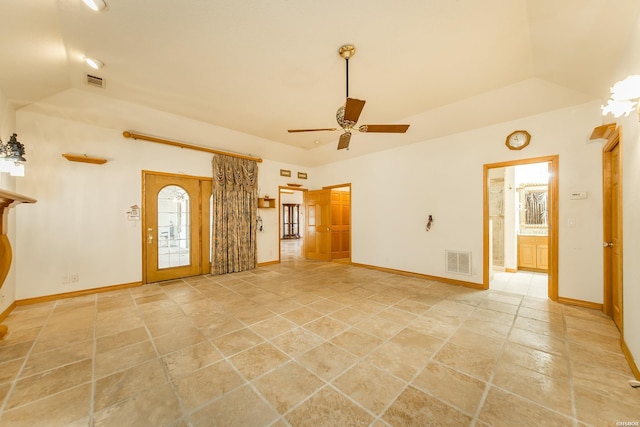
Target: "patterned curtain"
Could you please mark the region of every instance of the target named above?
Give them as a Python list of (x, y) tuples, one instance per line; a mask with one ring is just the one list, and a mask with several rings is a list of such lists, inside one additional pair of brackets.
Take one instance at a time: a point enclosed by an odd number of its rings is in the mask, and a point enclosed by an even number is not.
[(257, 185), (258, 169), (257, 162), (223, 155), (215, 155), (212, 162), (213, 170), (213, 212), (212, 255), (211, 274), (215, 275), (233, 272), (238, 272), (257, 268), (256, 234), (257, 206), (258, 194)]
[(547, 192), (528, 192), (525, 196), (525, 213), (526, 211), (525, 223), (535, 225), (547, 223)]

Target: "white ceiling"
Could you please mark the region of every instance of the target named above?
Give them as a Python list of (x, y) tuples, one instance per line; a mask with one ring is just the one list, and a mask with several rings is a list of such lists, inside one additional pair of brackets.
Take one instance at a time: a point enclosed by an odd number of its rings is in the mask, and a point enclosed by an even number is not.
[[(338, 132), (287, 134), (289, 128), (335, 127), (335, 111), (345, 100), (345, 65), (337, 50), (346, 43), (356, 45), (356, 55), (350, 62), (350, 97), (368, 100), (359, 123), (411, 123), (407, 135), (355, 135), (350, 145), (367, 144), (384, 149), (381, 138), (401, 145), (601, 98), (611, 81), (613, 69), (638, 17), (640, 3), (636, 0), (382, 0), (268, 0), (106, 0), (108, 9), (100, 13), (93, 12), (79, 0), (1, 0), (0, 13), (2, 20), (0, 90), (19, 107), (52, 98), (69, 89), (96, 94), (111, 100), (128, 101), (252, 135), (308, 150), (337, 142)], [(85, 72), (105, 78), (106, 89), (92, 88), (85, 83)], [(99, 58), (106, 66), (93, 73), (81, 60), (84, 55)], [(59, 100), (56, 109), (72, 108)], [(473, 100), (482, 100), (483, 108), (477, 109)], [(78, 108), (71, 116), (87, 113)], [(155, 129), (134, 129), (152, 134)]]

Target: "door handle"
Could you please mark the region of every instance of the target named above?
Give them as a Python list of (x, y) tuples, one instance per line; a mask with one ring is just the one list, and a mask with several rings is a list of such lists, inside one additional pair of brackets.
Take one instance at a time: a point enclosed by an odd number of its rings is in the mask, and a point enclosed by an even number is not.
[(613, 242), (604, 242), (603, 245), (604, 248), (611, 247), (615, 246), (614, 245)]
[(147, 240), (148, 244), (152, 244), (153, 242), (153, 236), (152, 232), (153, 230), (152, 228), (148, 228), (148, 236)]

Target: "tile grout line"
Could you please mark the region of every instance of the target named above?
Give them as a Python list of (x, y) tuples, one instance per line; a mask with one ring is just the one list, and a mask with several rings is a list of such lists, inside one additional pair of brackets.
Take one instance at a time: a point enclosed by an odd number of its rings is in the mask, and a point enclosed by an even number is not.
[(571, 404), (571, 408), (573, 417), (573, 423), (574, 427), (577, 427), (579, 423), (577, 413), (577, 407), (575, 397), (575, 392), (573, 382), (573, 375), (572, 362), (571, 358), (569, 341), (568, 330), (564, 308), (565, 307), (561, 307), (563, 332), (563, 341), (566, 354), (568, 372), (569, 380), (569, 388)]
[(501, 346), (500, 351), (488, 379), (487, 378), (485, 389), (480, 399), (470, 427), (474, 427), (478, 422), (482, 422), (479, 419), (487, 399), (491, 387), (496, 387), (493, 385), (493, 381), (500, 362), (504, 354), (505, 348), (508, 342), (508, 340), (515, 326), (516, 320), (524, 299), (524, 296), (520, 296), (520, 302), (514, 315), (508, 332), (505, 336)]
[[(381, 420), (380, 416), (374, 413), (333, 384), (333, 381), (343, 375), (359, 363), (363, 362), (373, 351), (381, 346), (406, 328), (404, 328), (382, 341), (368, 352), (365, 356), (358, 356), (339, 346), (336, 346), (349, 354), (356, 356), (356, 360), (341, 371), (332, 380), (327, 380), (320, 376), (298, 361), (294, 356), (290, 356), (290, 362), (294, 362), (296, 363), (308, 372), (321, 380), (324, 384), (323, 386), (315, 390), (313, 393), (290, 408), (284, 413), (279, 416), (286, 421), (286, 414), (290, 414), (297, 408), (301, 406), (322, 390), (329, 387), (351, 402), (371, 415), (374, 421)], [(307, 329), (303, 326), (314, 322), (319, 319), (324, 318), (330, 318), (349, 327), (345, 330), (340, 332), (343, 333), (351, 329), (361, 330), (353, 325), (348, 324), (330, 316), (330, 314), (318, 312), (321, 316), (315, 319), (309, 321), (303, 324), (299, 324), (288, 319), (281, 315), (304, 307), (313, 310), (309, 305), (322, 301), (328, 301), (335, 302), (328, 297), (324, 297), (318, 295), (319, 299), (310, 303), (300, 305), (301, 306), (285, 312), (281, 314), (277, 313), (275, 314), (278, 316), (293, 323), (296, 327), (291, 330), (302, 329), (317, 336), (323, 340), (323, 343), (313, 347), (304, 353), (305, 354), (317, 348), (326, 343), (332, 345), (331, 341)], [(368, 316), (369, 318), (382, 312), (392, 307), (393, 305), (388, 304), (385, 308)], [(288, 355), (284, 350), (270, 340), (263, 337), (269, 343), (284, 353)], [(277, 367), (269, 371), (255, 378), (265, 377), (270, 372), (274, 371), (279, 367), (284, 365), (283, 363)], [(330, 313), (332, 313), (349, 307), (351, 307), (340, 303), (336, 303), (343, 307)], [(403, 382), (407, 382), (406, 381), (390, 373), (393, 377), (398, 379)], [(381, 338), (379, 337), (366, 333), (372, 337)], [(341, 334), (339, 333), (332, 337), (333, 338)], [(283, 335), (289, 331), (277, 336)], [(387, 409), (386, 406), (382, 412)], [(377, 365), (376, 369), (380, 369)], [(389, 405), (394, 402), (392, 400)]]
[[(555, 414), (562, 417), (565, 421), (569, 421), (571, 416), (566, 413), (560, 412), (566, 409), (553, 409), (547, 405), (552, 405), (554, 404), (545, 400), (546, 404), (540, 403), (529, 398), (521, 395), (517, 392), (513, 392), (507, 389), (497, 386), (492, 382), (497, 379), (498, 368), (500, 363), (509, 364), (509, 354), (506, 350), (508, 345), (516, 341), (509, 341), (509, 336), (517, 330), (519, 331), (523, 330), (527, 331), (530, 330), (537, 334), (534, 330), (517, 323), (519, 319), (523, 319), (523, 315), (529, 315), (524, 312), (525, 308), (535, 310), (548, 311), (550, 308), (545, 309), (527, 301), (531, 301), (528, 295), (517, 294), (520, 298), (511, 324), (506, 335), (502, 335), (502, 343), (501, 347), (496, 347), (497, 352), (495, 352), (496, 356), (495, 363), (488, 381), (485, 382), (485, 387), (478, 407), (475, 411), (476, 415), (472, 421), (474, 425), (485, 425), (479, 418), (486, 403), (492, 387), (495, 390), (499, 390), (504, 393), (521, 399), (535, 406), (550, 412), (549, 416)], [(58, 310), (62, 306), (59, 306), (57, 301), (53, 306), (43, 309), (45, 317), (43, 321), (37, 321), (40, 325), (40, 329), (37, 334), (37, 336), (30, 347), (24, 346), (29, 349), (26, 354), (25, 359), (21, 364), (15, 364), (17, 365), (14, 369), (19, 367), (19, 371), (10, 385), (6, 390), (8, 390), (5, 398), (2, 403), (3, 405), (0, 409), (0, 420), (3, 413), (2, 411), (9, 403), (10, 396), (18, 390), (20, 376), (27, 372), (26, 370), (30, 368), (29, 359), (34, 357), (33, 353), (36, 347), (38, 347), (48, 338), (47, 325), (58, 324), (57, 320), (58, 318)], [(404, 330), (410, 327), (413, 322), (432, 309), (434, 305), (430, 305), (428, 310), (426, 310), (407, 322), (404, 321), (400, 322), (403, 326), (399, 331), (381, 341), (378, 345), (361, 357), (357, 357), (354, 363), (348, 366), (329, 380), (325, 380), (303, 365), (300, 365), (306, 370), (319, 378), (326, 385), (313, 389), (311, 396), (307, 396), (302, 402), (307, 402), (310, 397), (315, 395), (321, 390), (327, 390), (326, 386), (329, 385), (331, 390), (335, 391), (359, 407), (364, 409), (367, 414), (371, 415), (373, 410), (368, 410), (340, 389), (339, 389), (334, 381), (339, 378), (355, 366), (359, 361), (363, 360), (367, 357), (381, 345), (383, 345)], [(564, 337), (564, 348), (568, 362), (569, 374), (569, 391), (571, 394), (571, 408), (573, 416), (572, 421), (574, 425), (583, 425), (577, 421), (577, 412), (578, 404), (582, 404), (584, 400), (580, 400), (580, 395), (576, 393), (576, 390), (574, 386), (574, 370), (577, 370), (580, 364), (580, 359), (572, 360), (568, 352), (568, 348), (572, 343), (567, 333), (569, 324), (573, 324), (569, 320), (575, 319), (569, 309), (565, 309), (565, 307), (561, 306), (562, 320), (562, 325)], [(452, 293), (443, 297), (441, 293), (437, 292), (439, 298), (438, 302), (445, 301), (450, 301), (473, 306), (473, 310), (471, 312), (467, 313), (463, 321), (459, 323), (453, 332), (449, 334), (440, 347), (433, 352), (423, 366), (417, 369), (417, 373), (408, 381), (400, 379), (404, 384), (403, 391), (415, 380), (416, 376), (421, 374), (430, 363), (432, 363), (435, 356), (445, 343), (450, 342), (453, 338), (454, 334), (461, 329), (470, 316), (478, 310), (483, 307), (476, 301), (485, 301), (487, 299), (473, 299), (474, 304), (470, 304), (471, 299), (467, 301), (464, 293)], [(97, 390), (96, 387), (96, 380), (95, 375), (97, 374), (96, 367), (98, 366), (96, 358), (97, 350), (97, 335), (100, 329), (96, 319), (99, 317), (97, 312), (98, 300), (94, 299), (93, 302), (95, 313), (94, 311), (93, 340), (93, 345), (92, 350), (93, 358), (91, 366), (92, 371), (91, 382), (91, 391), (92, 395), (91, 400), (91, 406), (95, 404), (94, 400), (95, 396), (94, 395)], [(335, 335), (327, 335), (324, 329), (320, 329), (318, 330), (329, 337), (324, 339), (324, 336), (318, 334), (312, 330), (310, 330), (305, 327), (319, 319), (326, 318), (332, 318), (331, 315), (336, 312), (334, 311), (326, 313), (322, 311), (319, 312), (320, 317), (310, 321), (302, 325), (290, 321), (282, 316), (282, 314), (269, 309), (269, 311), (273, 313), (274, 317), (283, 318), (293, 325), (293, 329), (300, 328), (315, 336), (316, 335), (322, 339), (321, 346), (325, 343), (336, 345), (331, 342), (335, 337), (346, 331), (344, 330)], [(317, 294), (313, 291), (313, 287), (307, 287), (303, 286), (303, 288), (308, 290), (314, 293), (316, 299), (312, 302), (304, 304), (300, 303), (297, 308), (306, 307), (313, 309), (312, 304), (321, 301), (330, 300), (334, 296), (344, 292), (350, 292), (347, 290), (340, 291), (340, 284), (329, 281), (327, 286), (331, 287), (331, 290), (337, 292), (330, 295), (326, 292), (318, 293)], [(376, 280), (367, 277), (367, 281), (358, 280), (358, 286), (352, 289), (362, 288), (374, 293), (367, 297), (367, 299), (371, 299), (381, 304), (381, 302), (372, 297), (378, 294), (382, 295), (385, 293), (385, 289), (377, 289), (375, 285)], [(271, 282), (270, 277), (262, 276), (263, 277), (267, 277), (267, 281), (256, 279), (252, 276), (247, 276), (241, 280), (245, 285), (250, 286), (257, 290), (262, 290), (270, 292), (268, 289), (272, 289), (267, 285)], [(154, 345), (155, 354), (155, 358), (159, 360), (163, 369), (165, 372), (165, 378), (167, 378), (170, 385), (174, 386), (170, 378), (166, 373), (167, 367), (163, 366), (162, 359), (158, 352), (158, 348), (162, 348), (162, 346), (158, 347), (155, 346), (154, 338), (150, 336), (150, 331), (147, 326), (146, 321), (144, 325), (147, 337), (150, 338), (151, 343)], [(187, 307), (177, 301), (181, 299), (179, 293), (173, 293), (168, 289), (161, 288), (164, 293), (169, 296), (169, 299), (177, 306), (181, 308), (182, 313), (186, 315), (185, 310)], [(245, 294), (249, 295), (249, 287), (245, 288), (240, 286), (233, 286), (224, 288), (232, 292), (236, 295), (240, 295), (247, 300), (252, 300), (253, 297), (243, 295)], [(261, 323), (262, 321), (258, 322), (254, 322), (250, 324), (239, 319), (237, 320), (249, 330), (261, 337), (264, 343), (273, 344), (271, 340), (254, 330), (255, 325)], [(382, 417), (388, 409), (393, 403), (402, 394), (402, 390), (390, 403), (381, 411), (379, 416), (373, 415), (373, 419), (372, 424), (378, 423), (387, 425), (387, 422), (382, 419)], [(230, 358), (243, 352), (235, 353), (227, 357), (213, 344), (212, 340), (206, 337), (205, 337), (211, 346), (213, 346), (221, 357), (221, 361), (227, 359), (228, 363), (231, 363), (232, 367), (237, 371), (237, 369)], [(176, 411), (176, 421), (172, 422), (184, 422), (189, 424), (189, 419), (188, 415), (181, 407), (181, 415), (178, 415), (178, 411)], [(132, 296), (130, 290), (128, 290), (129, 297), (133, 299), (138, 313), (146, 312), (151, 313), (151, 311), (147, 311), (147, 307), (145, 305), (143, 309), (142, 300), (139, 306)], [(285, 424), (290, 425), (284, 417), (284, 412), (281, 416), (276, 409), (277, 418), (268, 425), (276, 425), (279, 421)], [(382, 304), (386, 307), (382, 310), (375, 313), (367, 313), (368, 316), (374, 316), (379, 314), (394, 307), (394, 304), (390, 304), (386, 302)], [(429, 391), (425, 391), (427, 395), (431, 396), (450, 407), (459, 410), (457, 406), (449, 403), (434, 396)], [(48, 396), (31, 401), (10, 410), (12, 412), (16, 409), (38, 401), (63, 392), (63, 391)], [(296, 279), (291, 284), (292, 287), (297, 289), (297, 285), (300, 284), (304, 285), (302, 281), (298, 281), (298, 277), (296, 274)], [(340, 323), (348, 326), (347, 330), (354, 329), (359, 330), (352, 325), (345, 323), (338, 319), (333, 319)], [(533, 368), (527, 368), (527, 365), (523, 365), (522, 371), (529, 372), (538, 372)], [(283, 299), (294, 301), (290, 293), (289, 296), (282, 296), (276, 293), (271, 292)], [(412, 289), (403, 287), (403, 283), (398, 282), (397, 286), (405, 292), (408, 292)], [(93, 408), (90, 411), (89, 419), (91, 423), (95, 423)], [(318, 280), (314, 280), (314, 285), (322, 287), (321, 276), (318, 276)], [(291, 361), (298, 363), (300, 359), (289, 356), (287, 363)], [(483, 308), (500, 312), (500, 307), (489, 308), (488, 306)], [(388, 285), (382, 285), (388, 288), (394, 288), (392, 283)], [(353, 355), (353, 353), (338, 346), (340, 348), (348, 353)], [(197, 290), (194, 286), (187, 282), (188, 286)], [(217, 301), (218, 297), (211, 297), (212, 301)], [(193, 414), (203, 408), (198, 408), (191, 413)], [(311, 351), (318, 347), (316, 346), (306, 351), (306, 352)], [(530, 318), (537, 321), (538, 317), (534, 316)], [(245, 383), (253, 384), (252, 382), (245, 379)], [(140, 393), (136, 392), (132, 397), (134, 398)], [(410, 297), (404, 297), (401, 301), (407, 300)], [(395, 317), (389, 317), (389, 320), (393, 319), (392, 321), (396, 320)], [(264, 396), (257, 392), (263, 400), (264, 402)], [(227, 392), (219, 397), (223, 399)], [(159, 329), (159, 333), (164, 334), (165, 332)], [(514, 388), (514, 390), (523, 391), (519, 388)], [(486, 317), (487, 321), (491, 321), (490, 317)], [(172, 353), (180, 351), (180, 349), (170, 352)], [(251, 345), (251, 348), (261, 344)], [(195, 325), (193, 318), (190, 322)], [(458, 372), (463, 372), (456, 369), (450, 367)], [(234, 289), (238, 290), (242, 293), (235, 292)], [(341, 310), (349, 306), (343, 306), (343, 308), (337, 311)], [(297, 309), (292, 307), (289, 311)], [(239, 375), (244, 379), (244, 376), (240, 373)], [(154, 307), (150, 305), (148, 308), (151, 309)], [(475, 376), (464, 373), (474, 378)], [(188, 301), (188, 299), (184, 297), (184, 301)], [(34, 328), (36, 328), (38, 324), (34, 324)], [(403, 310), (404, 309), (395, 307), (399, 310)], [(211, 403), (211, 400), (206, 404), (204, 406)], [(257, 300), (253, 302), (260, 304)], [(226, 312), (231, 315), (233, 312)], [(548, 336), (543, 332), (539, 333)], [(180, 397), (176, 396), (179, 402)], [(282, 289), (282, 287), (277, 287), (277, 289)], [(520, 344), (525, 346), (529, 346), (526, 344)], [(520, 368), (520, 363), (516, 365)], [(39, 357), (40, 352), (36, 353)], [(418, 389), (425, 392), (422, 388)], [(217, 283), (215, 285), (223, 286)], [(179, 299), (175, 301), (174, 297)], [(48, 315), (46, 315), (48, 309), (49, 311)], [(556, 335), (551, 335), (552, 337), (556, 337)], [(433, 362), (437, 364), (442, 362)], [(266, 371), (264, 375), (269, 374)], [(245, 384), (243, 384), (238, 387), (242, 387)], [(370, 335), (369, 333), (365, 332), (365, 334)], [(384, 280), (388, 280), (387, 276)], [(537, 299), (534, 295), (533, 299)], [(424, 333), (427, 335), (434, 336), (429, 334)], [(194, 344), (186, 344), (188, 346)], [(275, 348), (280, 349), (276, 345)], [(531, 395), (531, 393), (527, 393), (527, 395)], [(86, 388), (86, 383), (83, 384)], [(536, 395), (531, 397), (536, 398)], [(179, 289), (173, 288), (177, 291)], [(507, 291), (503, 291), (499, 293), (506, 292)], [(459, 411), (461, 412), (467, 414), (463, 411)], [(503, 330), (508, 328), (504, 327)], [(92, 302), (90, 300), (86, 302)], [(264, 319), (265, 322), (268, 319)], [(481, 318), (478, 322), (481, 320), (484, 322)], [(474, 331), (471, 328), (470, 331)], [(567, 396), (564, 393), (562, 395)], [(287, 311), (284, 312), (286, 315)], [(531, 348), (536, 348), (534, 347), (528, 347)], [(395, 375), (392, 374), (396, 379)], [(462, 312), (458, 314), (463, 314)], [(25, 350), (20, 350), (21, 352)], [(174, 394), (176, 393), (174, 389)], [(132, 398), (127, 398), (128, 400)]]
[(4, 401), (0, 407), (0, 422), (5, 413), (5, 409), (19, 381), (21, 375), (24, 370), (29, 359), (35, 347), (38, 340), (41, 336), (43, 332), (50, 320), (56, 307), (58, 306), (59, 301), (56, 301), (53, 305), (49, 314), (46, 320), (43, 324), (38, 334), (34, 340), (29, 350), (25, 356), (25, 358), (21, 366), (14, 379), (10, 388), (5, 397)]
[[(416, 388), (412, 383), (434, 359), (434, 358), (444, 346), (448, 343), (451, 338), (459, 329), (464, 322), (464, 320), (462, 320), (453, 332), (444, 340), (440, 346), (436, 348), (427, 360), (425, 364), (414, 374), (410, 380), (406, 381), (404, 380), (406, 383), (399, 392), (382, 410), (379, 419), (383, 421), (383, 416), (393, 404), (406, 390), (410, 386)], [(442, 403), (457, 410), (463, 414), (467, 414), (457, 407), (428, 392), (425, 393)], [(465, 321), (475, 310), (475, 306), (474, 309), (465, 316)], [(438, 301), (439, 302), (447, 300), (448, 296)], [(440, 338), (425, 334), (438, 340)], [(431, 306), (425, 313), (430, 311), (433, 306)], [(418, 390), (425, 391), (420, 389)]]
[(98, 307), (98, 297), (96, 293), (94, 304), (93, 329), (92, 334), (92, 364), (91, 373), (92, 371), (91, 380), (89, 412), (89, 426), (93, 426), (95, 424), (94, 413), (95, 402), (96, 388), (96, 374), (97, 340), (97, 329)]
[[(247, 378), (235, 365), (231, 360), (231, 357), (240, 354), (266, 342), (273, 345), (267, 338), (254, 331), (249, 324), (239, 319), (236, 319), (245, 326), (244, 328), (249, 329), (252, 333), (256, 333), (264, 341), (241, 351), (228, 356), (217, 347), (212, 339), (203, 334), (207, 340), (219, 353), (222, 357), (222, 361), (226, 362), (244, 382), (244, 383), (226, 392), (221, 396), (209, 400), (204, 402), (189, 414), (192, 415), (215, 402), (223, 399), (225, 395), (246, 386), (250, 387), (253, 391), (268, 407), (272, 409), (277, 416), (269, 425), (274, 425), (278, 420), (285, 422), (284, 417), (263, 395), (255, 386), (252, 381)], [(266, 375), (270, 372), (284, 365), (289, 362), (285, 362), (264, 373), (256, 378)], [(241, 296), (238, 292), (223, 285), (223, 287)], [(233, 331), (220, 336), (224, 336), (237, 331)], [(277, 316), (281, 316), (280, 315), (269, 310)], [(200, 327), (196, 327), (200, 332)]]
[[(461, 326), (465, 322), (462, 320), (453, 332), (434, 350), (422, 367), (418, 369), (411, 379), (406, 380), (397, 376), (391, 372), (387, 373), (405, 384), (398, 393), (384, 406), (379, 415), (374, 416), (374, 421), (379, 421), (388, 424), (383, 418), (383, 416), (393, 404), (406, 390), (409, 386), (416, 387), (411, 384), (424, 370), (433, 360), (436, 354), (448, 343), (450, 339)], [(386, 343), (406, 329), (410, 328), (410, 325), (423, 315), (431, 310), (437, 304), (443, 301), (452, 301), (458, 303), (457, 301), (448, 299), (449, 296), (445, 296), (426, 310), (421, 314), (417, 316), (409, 322), (399, 331), (389, 337), (371, 350), (367, 355), (360, 358), (362, 362), (376, 349)], [(454, 408), (464, 414), (465, 413), (458, 408), (430, 393), (426, 393), (430, 396), (446, 405)], [(410, 299), (406, 297), (392, 305), (388, 305), (387, 309), (392, 307), (399, 302)], [(465, 320), (472, 314), (476, 307), (465, 316)], [(440, 338), (425, 333), (424, 335), (440, 340)], [(378, 369), (382, 370), (384, 369), (372, 363), (372, 365)], [(423, 334), (419, 330), (415, 332)]]
[[(505, 388), (496, 385), (492, 383), (487, 382), (487, 384), (501, 391), (524, 400), (525, 400), (534, 405), (556, 414), (572, 422), (572, 424), (577, 425), (576, 417), (570, 416), (556, 409), (549, 407), (544, 404)], [(515, 327), (515, 322), (519, 315), (514, 316), (514, 323), (507, 336), (504, 345), (505, 347), (508, 342), (508, 336), (510, 336), (511, 332)], [(500, 358), (501, 359), (504, 353), (504, 347), (503, 348), (499, 357), (496, 363), (496, 367)], [(519, 311), (522, 307), (522, 303), (527, 296), (523, 296), (522, 301), (518, 308), (517, 314)], [(493, 372), (490, 381), (492, 382), (496, 372)], [(562, 314), (563, 318), (562, 320), (564, 324), (564, 313)], [(519, 367), (522, 369), (527, 369), (529, 368), (523, 367)], [(540, 373), (542, 375), (547, 376), (546, 374)], [(532, 308), (526, 306), (523, 308)], [(526, 315), (522, 317), (527, 318)], [(569, 355), (567, 353), (567, 360)], [(563, 344), (565, 341), (563, 339)]]
[[(187, 425), (191, 425), (190, 413), (185, 408), (182, 397), (177, 389), (177, 385), (174, 382), (165, 363), (164, 363), (156, 345), (155, 341), (147, 326), (147, 322), (139, 308), (138, 304), (133, 297), (135, 306), (140, 314), (145, 326), (145, 328), (149, 337), (158, 361), (162, 369), (168, 384), (174, 396), (176, 397), (181, 414), (182, 415), (179, 420), (183, 420)], [(162, 293), (168, 297), (173, 303), (177, 305), (182, 313), (189, 318), (190, 323), (200, 332), (200, 330), (194, 322), (192, 318), (185, 313), (181, 305), (175, 302), (173, 298), (166, 292), (162, 286), (159, 286)], [(182, 279), (179, 279), (192, 289), (198, 291), (191, 284)]]
[[(234, 314), (229, 313), (228, 310), (221, 306), (225, 313), (231, 315), (243, 325), (243, 328), (225, 333), (216, 338), (222, 337), (233, 333), (243, 329), (247, 329), (256, 334), (265, 341), (260, 343), (253, 345), (239, 352), (228, 355), (221, 351), (213, 341), (214, 339), (202, 334), (206, 337), (206, 341), (210, 343), (223, 358), (219, 361), (214, 363), (226, 362), (244, 382), (244, 383), (224, 393), (225, 395), (246, 386), (250, 387), (266, 405), (272, 409), (277, 416), (275, 420), (270, 425), (274, 424), (279, 420), (285, 422), (284, 415), (279, 412), (263, 395), (247, 377), (236, 367), (231, 358), (239, 354), (241, 354), (264, 343), (270, 344), (280, 351), (281, 349), (264, 336), (251, 329), (251, 325), (240, 319), (237, 319)], [(224, 394), (204, 402), (190, 412), (185, 414), (192, 415), (215, 402), (224, 398)], [(220, 286), (233, 293), (246, 299), (252, 300), (231, 288), (212, 279), (212, 284)], [(264, 376), (293, 360), (289, 355), (290, 360), (279, 365), (268, 371), (255, 378)], [(295, 323), (281, 316), (281, 314), (268, 310), (276, 316), (284, 319), (299, 327), (301, 327)], [(240, 281), (255, 287), (252, 283), (246, 281), (239, 277)], [(200, 328), (196, 325), (194, 325), (201, 333)], [(263, 322), (261, 321), (254, 324)]]

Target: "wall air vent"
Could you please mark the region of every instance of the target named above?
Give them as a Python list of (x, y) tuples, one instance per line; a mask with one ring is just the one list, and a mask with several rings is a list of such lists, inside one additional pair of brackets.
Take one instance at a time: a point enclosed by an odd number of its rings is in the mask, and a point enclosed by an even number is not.
[(103, 78), (95, 76), (88, 74), (86, 74), (86, 81), (89, 86), (97, 87), (100, 88), (104, 88), (105, 82)]
[(472, 275), (471, 252), (450, 251), (445, 251), (446, 271), (448, 273), (455, 273), (459, 274)]

